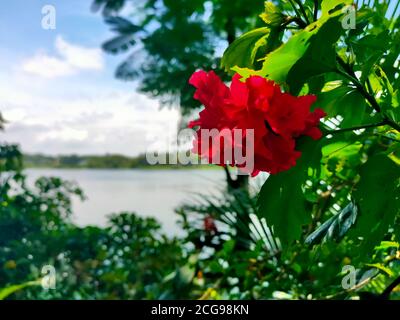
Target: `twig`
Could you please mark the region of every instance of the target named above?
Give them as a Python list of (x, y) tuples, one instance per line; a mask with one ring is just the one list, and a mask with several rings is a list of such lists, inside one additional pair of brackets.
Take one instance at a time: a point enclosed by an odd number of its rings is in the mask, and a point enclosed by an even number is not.
[(399, 284), (400, 286), (400, 276), (399, 276), (384, 290), (380, 296), (381, 299), (389, 299), (391, 293)]
[(327, 134), (334, 134), (351, 131), (363, 129), (377, 127), (389, 124), (386, 122), (388, 121), (383, 121), (381, 122), (372, 124), (368, 124), (357, 126), (346, 128), (345, 128), (334, 130), (327, 131), (326, 135)]
[[(361, 83), (356, 76), (354, 72), (349, 65), (348, 65), (337, 55), (337, 60), (339, 64), (345, 71), (343, 71), (338, 68), (337, 67), (336, 72), (351, 81), (351, 82), (365, 99), (366, 99), (371, 106), (376, 112), (381, 113), (381, 108), (373, 95), (371, 95)], [(400, 132), (400, 125), (389, 118), (383, 114), (385, 123)]]

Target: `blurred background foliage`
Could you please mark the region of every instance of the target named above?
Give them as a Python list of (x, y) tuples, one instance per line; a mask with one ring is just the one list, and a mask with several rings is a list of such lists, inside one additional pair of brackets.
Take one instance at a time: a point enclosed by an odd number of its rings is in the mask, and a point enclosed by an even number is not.
[[(27, 185), (25, 176), (20, 170), (20, 156), (12, 146), (0, 146), (0, 164), (7, 163), (7, 171), (0, 171), (1, 186), (0, 192), (0, 282), (2, 287), (13, 284), (18, 284), (43, 278), (42, 267), (46, 265), (54, 266), (57, 272), (57, 290), (44, 291), (40, 286), (27, 288), (14, 294), (14, 298), (37, 299), (127, 299), (156, 298), (167, 289), (162, 280), (180, 266), (185, 256), (177, 239), (169, 239), (161, 231), (158, 222), (150, 218), (142, 218), (132, 213), (122, 213), (110, 216), (107, 227), (101, 228), (91, 226), (80, 228), (71, 223), (71, 202), (73, 197), (84, 198), (82, 190), (74, 184), (57, 178), (39, 178), (32, 187)], [(10, 165), (15, 165), (13, 171)]]
[[(313, 249), (302, 243), (296, 244), (282, 251), (280, 240), (274, 237), (264, 218), (257, 215), (256, 196), (244, 190), (213, 197), (198, 195), (197, 199), (177, 210), (184, 235), (178, 238), (167, 237), (162, 231), (159, 224), (153, 218), (142, 218), (132, 213), (125, 212), (111, 215), (107, 227), (78, 227), (71, 222), (71, 202), (74, 197), (85, 199), (82, 190), (75, 184), (55, 178), (39, 178), (33, 186), (27, 186), (17, 147), (3, 145), (0, 150), (2, 169), (7, 162), (7, 171), (1, 169), (0, 208), (0, 283), (4, 290), (0, 290), (0, 297), (12, 299), (203, 299), (262, 299), (266, 298), (283, 299), (342, 298), (369, 294), (381, 294), (399, 271), (399, 243), (392, 241), (385, 241), (374, 249), (373, 257), (365, 261), (355, 263), (357, 287), (345, 291), (342, 286), (341, 266), (352, 264), (353, 251), (351, 245), (345, 241), (328, 243)], [(56, 271), (56, 290), (41, 288), (42, 267), (48, 265), (54, 266)], [(391, 298), (399, 297), (396, 290)]]

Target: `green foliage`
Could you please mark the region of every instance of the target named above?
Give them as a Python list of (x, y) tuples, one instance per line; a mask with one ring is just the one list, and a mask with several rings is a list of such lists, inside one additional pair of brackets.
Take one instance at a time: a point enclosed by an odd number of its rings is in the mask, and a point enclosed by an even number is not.
[[(0, 167), (0, 289), (0, 298), (35, 299), (140, 299), (144, 298), (153, 299), (159, 298), (169, 290), (169, 284), (163, 280), (182, 265), (183, 253), (177, 240), (168, 238), (161, 232), (159, 223), (150, 218), (141, 218), (132, 213), (123, 213), (110, 216), (108, 225), (103, 228), (90, 226), (81, 228), (71, 222), (73, 197), (84, 199), (83, 191), (73, 183), (54, 177), (39, 178), (32, 186), (28, 184), (20, 166), (21, 154), (16, 146), (2, 146), (1, 161), (7, 165)], [(45, 290), (37, 284), (42, 275), (41, 270), (44, 265), (53, 265), (57, 273), (57, 285), (55, 290)]]
[[(242, 189), (238, 189), (221, 197), (200, 196), (193, 204), (184, 205), (178, 212), (182, 218), (182, 227), (189, 231), (188, 238), (195, 242), (196, 247), (201, 247), (205, 245), (211, 245), (210, 241), (212, 238), (214, 248), (225, 246), (224, 242), (227, 236), (235, 239), (234, 248), (250, 249), (255, 245), (262, 245), (263, 248), (272, 254), (276, 253), (279, 247), (264, 217), (258, 214), (257, 209), (257, 205), (255, 197), (251, 196)], [(223, 230), (213, 232), (209, 229), (209, 233), (205, 232), (204, 227), (204, 221), (205, 217), (218, 220), (220, 224), (218, 227)], [(201, 236), (206, 235), (203, 240)], [(190, 220), (186, 217), (190, 215)]]
[(364, 237), (364, 247), (370, 249), (380, 241), (388, 230), (389, 226), (393, 225), (395, 218), (400, 214), (400, 196), (399, 192), (400, 174), (400, 167), (397, 165), (384, 154), (377, 154), (370, 157), (366, 163), (361, 166), (360, 171), (360, 181), (357, 185), (356, 190), (353, 194), (355, 200), (360, 207), (360, 215), (357, 220), (356, 229), (354, 230), (355, 236), (359, 236)]
[(282, 242), (287, 243), (299, 238), (302, 232), (302, 226), (311, 222), (311, 216), (307, 207), (305, 198), (303, 194), (302, 184), (305, 182), (306, 178), (315, 176), (319, 171), (319, 159), (321, 156), (321, 146), (308, 138), (303, 142), (301, 150), (303, 154), (296, 166), (291, 169), (269, 177), (267, 181), (260, 190), (258, 202), (259, 206), (259, 213), (265, 216), (267, 221), (274, 229), (274, 233)]
[(336, 3), (330, 3), (322, 6), (322, 16), (315, 22), (309, 25), (303, 30), (299, 31), (277, 49), (271, 52), (266, 56), (262, 69), (255, 71), (234, 67), (236, 68), (232, 68), (244, 77), (252, 75), (260, 75), (271, 79), (279, 83), (287, 81), (292, 91), (297, 92), (308, 78), (326, 72), (333, 71), (336, 64), (335, 51), (332, 44), (336, 43), (344, 29), (340, 27), (339, 18), (341, 15), (341, 7), (336, 7)]
[[(393, 235), (376, 247), (374, 256), (368, 262), (351, 260), (353, 255), (352, 244), (344, 240), (334, 245), (328, 241), (318, 249), (311, 250), (301, 243), (283, 247), (273, 233), (265, 216), (257, 211), (257, 196), (242, 190), (220, 197), (201, 196), (196, 204), (186, 205), (178, 211), (183, 229), (187, 233), (180, 239), (171, 239), (163, 234), (158, 223), (152, 218), (142, 218), (130, 213), (113, 214), (105, 227), (78, 227), (71, 223), (71, 196), (82, 196), (82, 191), (72, 184), (56, 178), (40, 178), (33, 188), (25, 186), (23, 173), (10, 178), (0, 189), (1, 204), (0, 209), (0, 288), (0, 297), (10, 299), (177, 299), (185, 298), (202, 299), (235, 299), (290, 298), (299, 299), (322, 298), (345, 298), (362, 295), (357, 290), (342, 291), (340, 271), (343, 265), (351, 263), (359, 268), (359, 280), (365, 285), (362, 293), (379, 294), (388, 286), (398, 271), (397, 246)], [(57, 284), (55, 290), (44, 290), (38, 284), (41, 277), (41, 267), (50, 264), (57, 269)], [(328, 234), (342, 236), (349, 226), (347, 220), (352, 219), (345, 210), (330, 225), (332, 230)], [(303, 153), (313, 148), (320, 153), (311, 140), (305, 140), (302, 147)], [(205, 229), (204, 219), (211, 217), (216, 225), (216, 229)], [(339, 142), (322, 152), (326, 157), (341, 146)], [(308, 177), (319, 172), (316, 167), (310, 166)], [(10, 185), (20, 185), (17, 193), (11, 191)]]
[[(267, 27), (263, 27), (251, 31), (241, 36), (232, 43), (225, 52), (221, 62), (222, 68), (223, 66), (228, 73), (232, 66), (237, 65), (243, 68), (246, 67), (252, 67), (255, 62), (258, 50), (264, 45), (266, 44), (271, 34), (271, 30)], [(250, 52), (249, 48), (253, 48)]]
[(112, 17), (112, 16), (105, 19), (106, 23), (111, 26), (111, 30), (120, 34), (118, 37), (114, 38), (109, 41), (105, 42), (102, 47), (104, 51), (109, 52), (115, 54), (122, 51), (126, 51), (127, 49), (135, 44), (135, 33), (139, 31), (141, 28), (133, 24), (128, 20), (121, 17)]
[(310, 222), (312, 218), (307, 213), (301, 185), (303, 180), (300, 174), (295, 169), (291, 169), (280, 174), (276, 175), (270, 177), (261, 190), (259, 196), (260, 212), (265, 214), (267, 220), (274, 228), (274, 233), (286, 242), (290, 242), (300, 237), (302, 226)]
[(226, 0), (191, 0), (149, 0), (138, 2), (130, 2), (131, 12), (125, 17), (120, 16), (128, 1), (122, 0), (95, 0), (93, 8), (96, 12), (101, 9), (106, 21), (114, 32), (115, 36), (103, 45), (104, 50), (111, 53), (122, 53), (129, 52), (128, 58), (119, 65), (116, 71), (116, 77), (125, 80), (138, 80), (140, 90), (158, 99), (164, 104), (180, 105), (183, 113), (188, 113), (200, 105), (193, 99), (193, 88), (187, 83), (192, 73), (198, 69), (216, 69), (220, 62), (217, 50), (220, 46), (235, 40), (237, 33), (249, 29), (262, 9), (263, 0), (252, 1), (252, 5), (238, 1), (234, 2)]
[(308, 244), (314, 244), (327, 241), (333, 239), (338, 241), (342, 239), (349, 230), (354, 224), (357, 218), (358, 208), (352, 201), (338, 214), (333, 216), (325, 222), (316, 230), (306, 238), (305, 243)]
[[(367, 262), (352, 260), (353, 252), (352, 244), (345, 239), (337, 243), (326, 241), (323, 246), (312, 249), (299, 242), (282, 248), (278, 240), (272, 236), (271, 229), (267, 227), (265, 219), (256, 213), (256, 196), (242, 191), (233, 195), (225, 195), (211, 199), (207, 196), (202, 196), (197, 204), (187, 205), (179, 210), (182, 225), (187, 234), (184, 241), (188, 241), (194, 248), (195, 259), (194, 263), (197, 274), (192, 281), (191, 295), (201, 299), (261, 299), (265, 298), (282, 299), (344, 299), (362, 297), (366, 294), (379, 296), (398, 273), (399, 263), (396, 257), (399, 244), (393, 241), (382, 242), (374, 251), (373, 258)], [(332, 236), (339, 240), (350, 226), (349, 221), (354, 222), (354, 206), (350, 206), (330, 223)], [(357, 269), (355, 288), (344, 290), (341, 285), (342, 277), (341, 271), (343, 266), (351, 264)], [(212, 216), (218, 231), (214, 232), (206, 229), (204, 225), (204, 218)], [(247, 227), (247, 238), (252, 240), (242, 241)], [(326, 233), (322, 229), (319, 238)], [(268, 244), (274, 244), (274, 251)], [(392, 294), (392, 299), (399, 295)], [(326, 240), (331, 236), (326, 234)]]
[(19, 149), (18, 146), (14, 145), (2, 144), (4, 145), (0, 145), (0, 172), (3, 171), (15, 171), (19, 172), (22, 168), (22, 154)]
[[(225, 68), (231, 68), (245, 78), (252, 75), (259, 75), (276, 81), (293, 94), (317, 94), (316, 107), (322, 108), (329, 114), (323, 122), (325, 137), (318, 142), (312, 142), (322, 153), (305, 149), (302, 143), (296, 147), (303, 153), (296, 166), (288, 171), (269, 177), (260, 192), (258, 200), (259, 210), (282, 243), (288, 244), (298, 241), (314, 244), (331, 240), (342, 240), (348, 236), (360, 255), (371, 254), (374, 245), (380, 242), (394, 226), (399, 213), (399, 138), (400, 134), (398, 93), (395, 88), (399, 75), (395, 57), (398, 53), (398, 12), (390, 12), (389, 7), (394, 8), (392, 1), (385, 1), (370, 7), (366, 2), (361, 3), (356, 13), (355, 28), (348, 30), (341, 26), (347, 10), (343, 10), (352, 1), (334, 0), (324, 0), (316, 7), (309, 1), (292, 1), (281, 7), (268, 3), (262, 18), (267, 25), (263, 28), (250, 31), (237, 39), (226, 51), (222, 60)], [(266, 51), (261, 68), (254, 64), (254, 49), (259, 53), (262, 48), (256, 38), (260, 29), (267, 35), (267, 30), (279, 30), (284, 43), (277, 48)], [(264, 38), (263, 46), (268, 45), (268, 39)]]

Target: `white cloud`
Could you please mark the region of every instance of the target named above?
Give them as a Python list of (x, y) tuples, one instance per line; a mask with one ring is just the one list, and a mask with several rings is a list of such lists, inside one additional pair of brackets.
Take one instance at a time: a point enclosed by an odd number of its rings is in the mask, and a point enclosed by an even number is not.
[(0, 132), (0, 141), (20, 144), (24, 152), (31, 153), (60, 154), (94, 154), (117, 153), (129, 155), (136, 155), (144, 152), (150, 147), (154, 148), (156, 142), (160, 149), (166, 149), (169, 142), (167, 138), (174, 136), (180, 117), (178, 109), (159, 108), (159, 102), (135, 91), (135, 84), (119, 82), (104, 72), (95, 77), (85, 73), (73, 78), (61, 78), (67, 75), (75, 74), (83, 70), (100, 70), (103, 66), (101, 50), (84, 48), (69, 43), (59, 36), (54, 43), (56, 51), (51, 55), (43, 51), (21, 64), (20, 60), (11, 62), (7, 71), (0, 74), (0, 111), (8, 121), (5, 132)]
[(51, 56), (46, 53), (40, 52), (22, 63), (22, 70), (27, 73), (48, 79), (66, 76), (77, 73), (81, 70), (91, 70), (95, 71), (102, 70), (104, 66), (104, 62), (101, 50), (98, 48), (88, 48), (69, 43), (60, 36), (57, 36), (55, 43), (55, 48), (58, 56)]
[(98, 48), (87, 48), (71, 44), (66, 41), (59, 35), (56, 39), (55, 46), (58, 52), (70, 66), (78, 69), (87, 70), (101, 70), (103, 67), (103, 59), (101, 50)]
[(42, 53), (38, 53), (33, 57), (29, 59), (23, 63), (22, 68), (25, 72), (31, 74), (45, 78), (53, 78), (70, 75), (76, 71), (67, 62), (55, 57), (52, 57)]
[(65, 127), (63, 128), (59, 128), (50, 130), (38, 135), (37, 137), (38, 141), (43, 142), (43, 141), (52, 140), (59, 140), (60, 142), (71, 141), (83, 141), (88, 138), (88, 134), (87, 130), (71, 128), (69, 127)]
[(27, 113), (21, 108), (14, 108), (16, 109), (12, 109), (8, 110), (6, 120), (12, 122), (22, 121), (26, 116)]
[(62, 96), (53, 94), (49, 95), (48, 88), (38, 89), (32, 84), (32, 88), (15, 83), (2, 81), (0, 77), (0, 92), (1, 110), (5, 118), (10, 120), (6, 127), (6, 131), (0, 134), (0, 140), (20, 144), (24, 152), (32, 153), (59, 154), (70, 154), (74, 153), (91, 154), (117, 153), (131, 155), (137, 155), (155, 147), (165, 151), (176, 135), (177, 124), (180, 118), (178, 110), (165, 108), (160, 110), (158, 102), (130, 89), (100, 88), (93, 90), (86, 87), (84, 81), (76, 85), (80, 88), (66, 88)]

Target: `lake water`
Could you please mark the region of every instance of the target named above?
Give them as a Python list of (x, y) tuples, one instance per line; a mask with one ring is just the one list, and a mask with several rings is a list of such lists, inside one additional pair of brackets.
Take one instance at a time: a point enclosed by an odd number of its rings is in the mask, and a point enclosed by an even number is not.
[(167, 234), (179, 234), (179, 229), (176, 223), (177, 216), (174, 211), (179, 205), (192, 199), (194, 194), (202, 193), (207, 194), (216, 194), (225, 188), (225, 175), (222, 169), (206, 170), (202, 169), (184, 170), (141, 170), (137, 169), (129, 170), (61, 169), (28, 169), (27, 173), (30, 183), (40, 176), (55, 176), (77, 182), (88, 198), (85, 202), (74, 201), (73, 205), (75, 222), (80, 225), (98, 225), (103, 227), (106, 223), (108, 214), (124, 211), (134, 212), (142, 216), (152, 216), (162, 223), (163, 228)]

